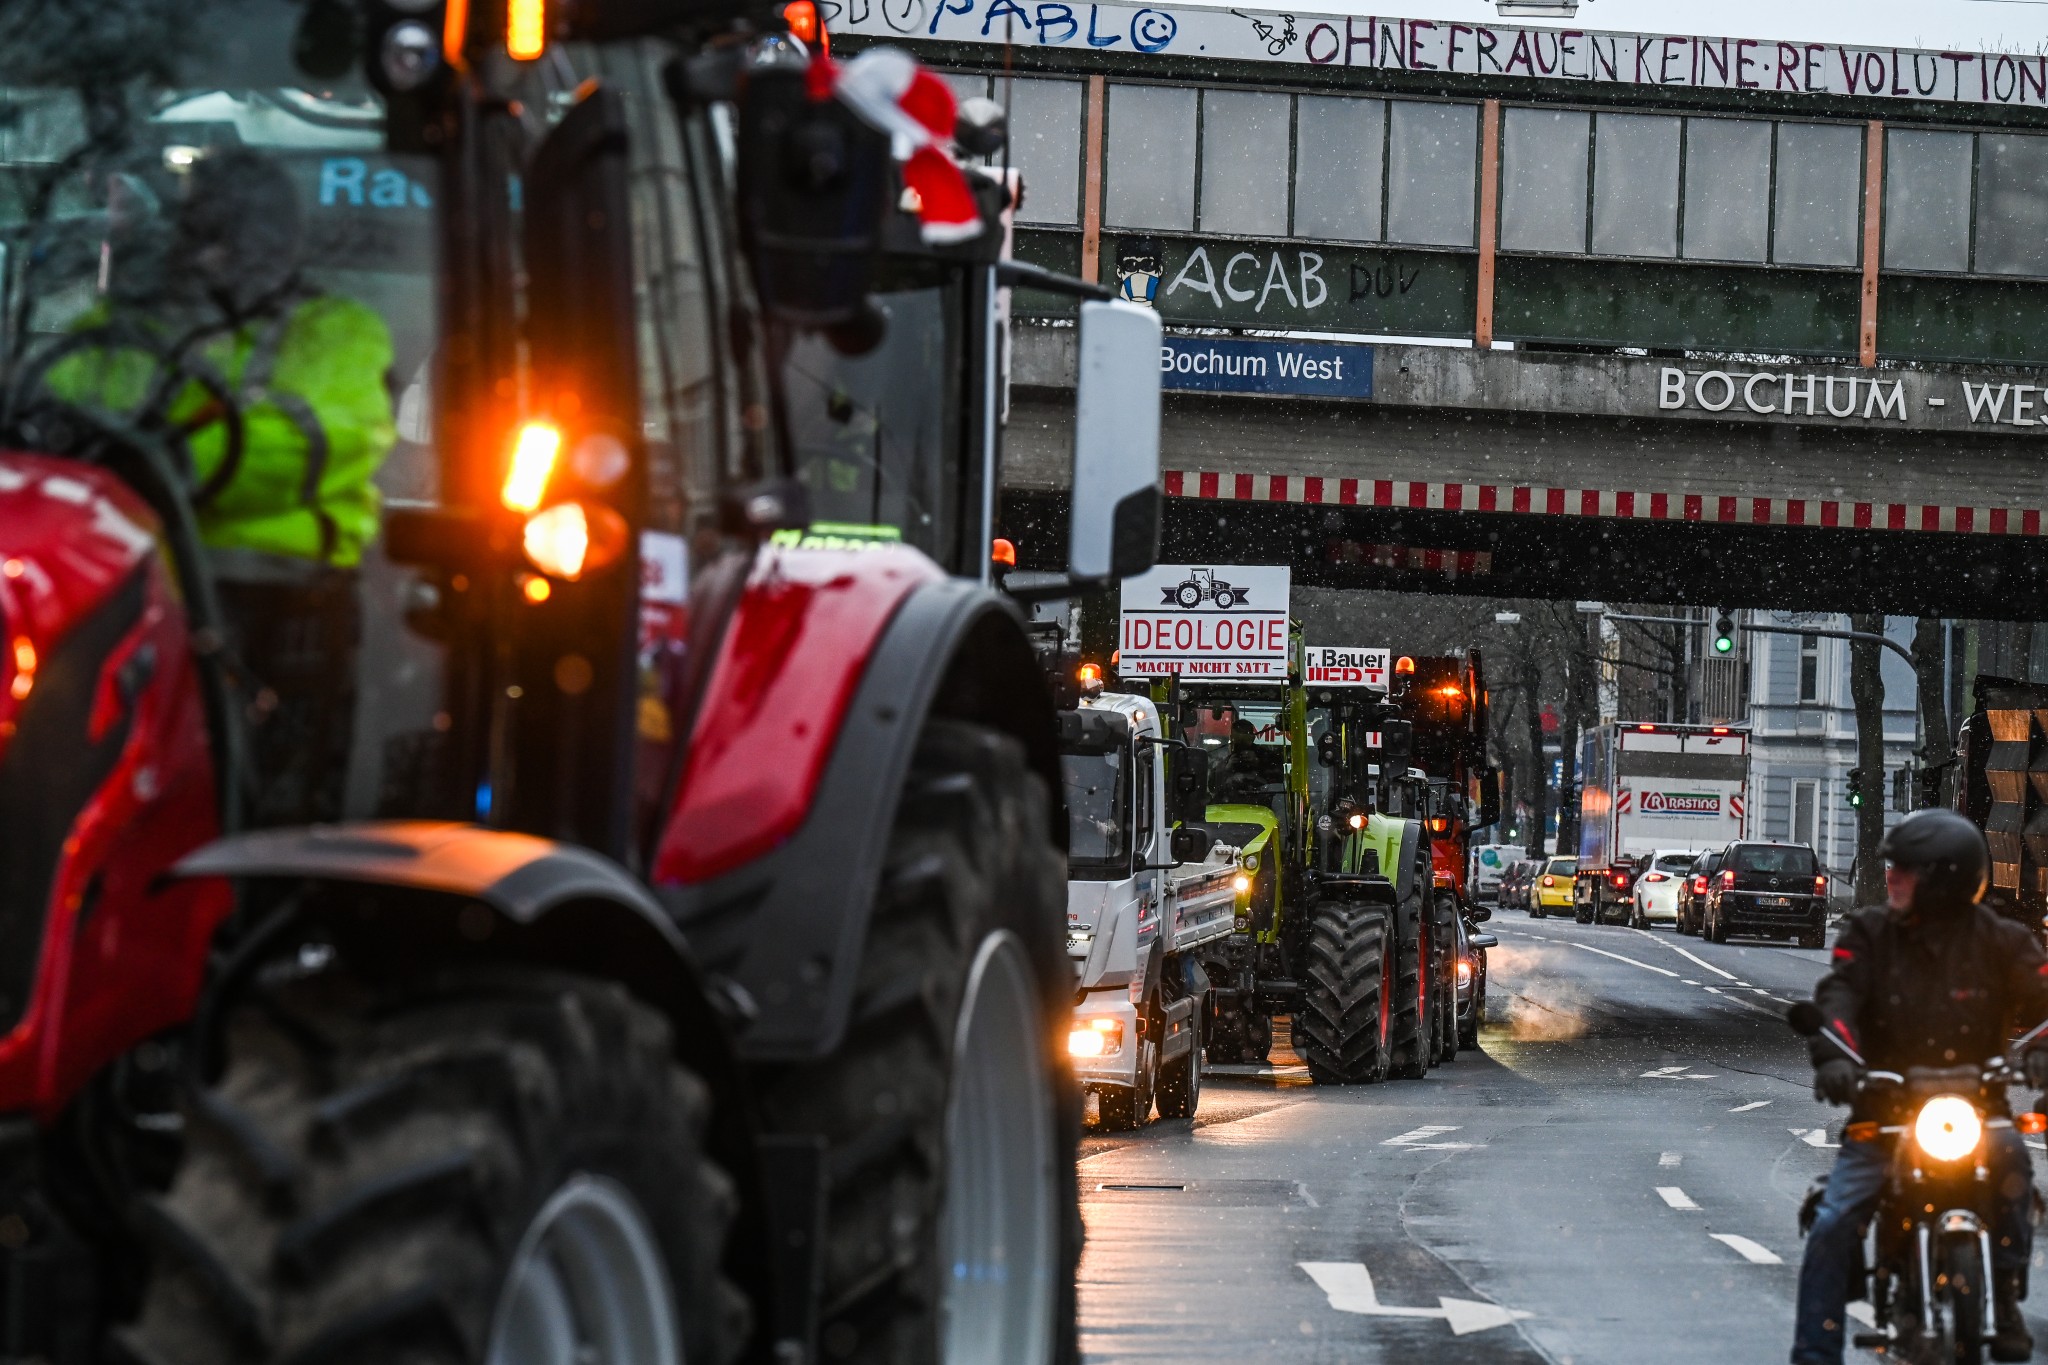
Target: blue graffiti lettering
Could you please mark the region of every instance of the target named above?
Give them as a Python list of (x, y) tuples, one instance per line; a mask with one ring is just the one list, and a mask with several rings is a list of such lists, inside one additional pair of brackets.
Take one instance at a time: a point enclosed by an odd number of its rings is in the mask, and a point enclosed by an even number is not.
[(1168, 13), (1151, 9), (1140, 9), (1133, 18), (1130, 31), (1132, 44), (1137, 50), (1149, 53), (1163, 50), (1172, 42), (1177, 33), (1177, 21)]
[(970, 15), (974, 7), (974, 0), (958, 0), (957, 5), (949, 3), (945, 0), (941, 0), (933, 8), (932, 16), (927, 32), (928, 36), (934, 36), (941, 20), (946, 14), (961, 15)]
[(1021, 21), (1027, 29), (1032, 28), (1032, 23), (1026, 11), (1013, 0), (993, 0), (986, 12), (980, 35), (985, 38), (990, 36), (992, 25), (1000, 18), (1013, 17)]
[(1111, 47), (1122, 41), (1122, 35), (1117, 34), (1105, 35), (1097, 35), (1096, 28), (1098, 6), (1091, 3), (1089, 26), (1087, 40), (1090, 46), (1101, 48)]
[[(1037, 6), (1039, 44), (1068, 42), (1078, 33), (1078, 22), (1070, 5), (1062, 3), (1042, 3)], [(1050, 36), (1051, 30), (1057, 25), (1063, 25), (1065, 30), (1057, 39)]]

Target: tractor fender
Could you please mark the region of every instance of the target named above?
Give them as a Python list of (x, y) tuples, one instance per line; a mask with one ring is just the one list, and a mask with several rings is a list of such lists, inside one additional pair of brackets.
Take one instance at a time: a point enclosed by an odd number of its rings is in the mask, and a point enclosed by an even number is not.
[[(937, 578), (911, 586), (870, 647), (830, 659), (812, 656), (814, 695), (831, 696), (838, 684), (832, 668), (851, 671), (859, 680), (835, 725), (818, 739), (829, 744), (802, 823), (778, 846), (729, 872), (700, 881), (672, 881), (658, 855), (654, 888), (705, 966), (729, 978), (758, 1009), (739, 1033), (739, 1052), (748, 1062), (793, 1062), (825, 1056), (836, 1049), (846, 1029), (873, 903), (899, 802), (925, 721), (933, 716), (973, 721), (1010, 735), (1023, 745), (1028, 765), (1044, 779), (1049, 827), (1063, 847), (1066, 833), (1053, 698), (1012, 601), (972, 581)], [(679, 835), (673, 820), (663, 840), (665, 852)], [(693, 799), (686, 790), (677, 796), (679, 817)]]
[(696, 965), (687, 943), (658, 901), (624, 868), (592, 850), (530, 835), (456, 822), (393, 820), (256, 831), (215, 840), (182, 859), (171, 872), (177, 878), (282, 883), (301, 889), (306, 923), (329, 931), (348, 960), (373, 972), (412, 973), (452, 960), (496, 959), (536, 964), (618, 982), (670, 1017), (680, 1052), (714, 1082), (731, 1070), (730, 1026), (745, 1007)]

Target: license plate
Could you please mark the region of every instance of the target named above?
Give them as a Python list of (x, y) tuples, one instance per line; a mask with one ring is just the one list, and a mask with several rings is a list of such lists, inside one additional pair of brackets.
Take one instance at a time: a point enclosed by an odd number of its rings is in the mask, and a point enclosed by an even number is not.
[(1761, 898), (1760, 904), (1767, 908), (1788, 908), (1791, 903), (1789, 897), (1775, 896), (1766, 896)]

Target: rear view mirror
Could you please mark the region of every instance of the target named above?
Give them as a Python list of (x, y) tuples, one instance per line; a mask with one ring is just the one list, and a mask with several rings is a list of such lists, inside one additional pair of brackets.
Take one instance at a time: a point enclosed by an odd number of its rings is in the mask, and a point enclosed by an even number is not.
[(1171, 857), (1176, 864), (1197, 863), (1206, 859), (1214, 843), (1213, 836), (1207, 827), (1197, 824), (1183, 824), (1172, 831), (1170, 842)]
[(1480, 773), (1478, 780), (1479, 791), (1478, 796), (1479, 812), (1473, 823), (1475, 828), (1488, 827), (1497, 824), (1500, 818), (1501, 793), (1499, 769), (1487, 768)]
[(1158, 555), (1162, 501), (1159, 476), (1161, 324), (1155, 311), (1122, 301), (1090, 301), (1080, 308), (1069, 573), (1076, 580), (1100, 582), (1143, 572), (1154, 564)]
[(1172, 751), (1169, 774), (1169, 818), (1182, 825), (1198, 823), (1205, 817), (1208, 801), (1210, 756), (1207, 750), (1199, 747), (1189, 747)]

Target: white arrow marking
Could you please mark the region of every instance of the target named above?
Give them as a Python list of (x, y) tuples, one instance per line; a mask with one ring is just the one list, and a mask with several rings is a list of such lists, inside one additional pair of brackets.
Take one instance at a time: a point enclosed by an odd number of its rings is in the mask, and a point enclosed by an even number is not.
[(1679, 1187), (1656, 1187), (1656, 1191), (1668, 1206), (1676, 1210), (1697, 1210), (1701, 1207), (1695, 1202)]
[(1769, 1100), (1752, 1101), (1733, 1108), (1727, 1112), (1734, 1113), (1740, 1113), (1747, 1112), (1767, 1106), (1773, 1102)]
[(1714, 1233), (1709, 1236), (1728, 1246), (1750, 1263), (1766, 1265), (1782, 1264), (1781, 1258), (1755, 1241), (1735, 1234)]
[(1839, 1144), (1827, 1141), (1827, 1132), (1826, 1128), (1806, 1129), (1794, 1128), (1789, 1130), (1810, 1146), (1826, 1149), (1837, 1148)]
[(1439, 1308), (1389, 1306), (1380, 1303), (1369, 1270), (1361, 1263), (1298, 1263), (1325, 1293), (1332, 1308), (1341, 1312), (1375, 1316), (1443, 1319), (1457, 1336), (1507, 1325), (1530, 1314), (1489, 1303), (1439, 1296)]
[(1687, 1065), (1679, 1065), (1658, 1068), (1641, 1074), (1643, 1078), (1660, 1078), (1686, 1071)]
[(1690, 1073), (1685, 1065), (1660, 1068), (1641, 1074), (1641, 1078), (1678, 1080), (1701, 1080), (1717, 1078), (1713, 1074)]

